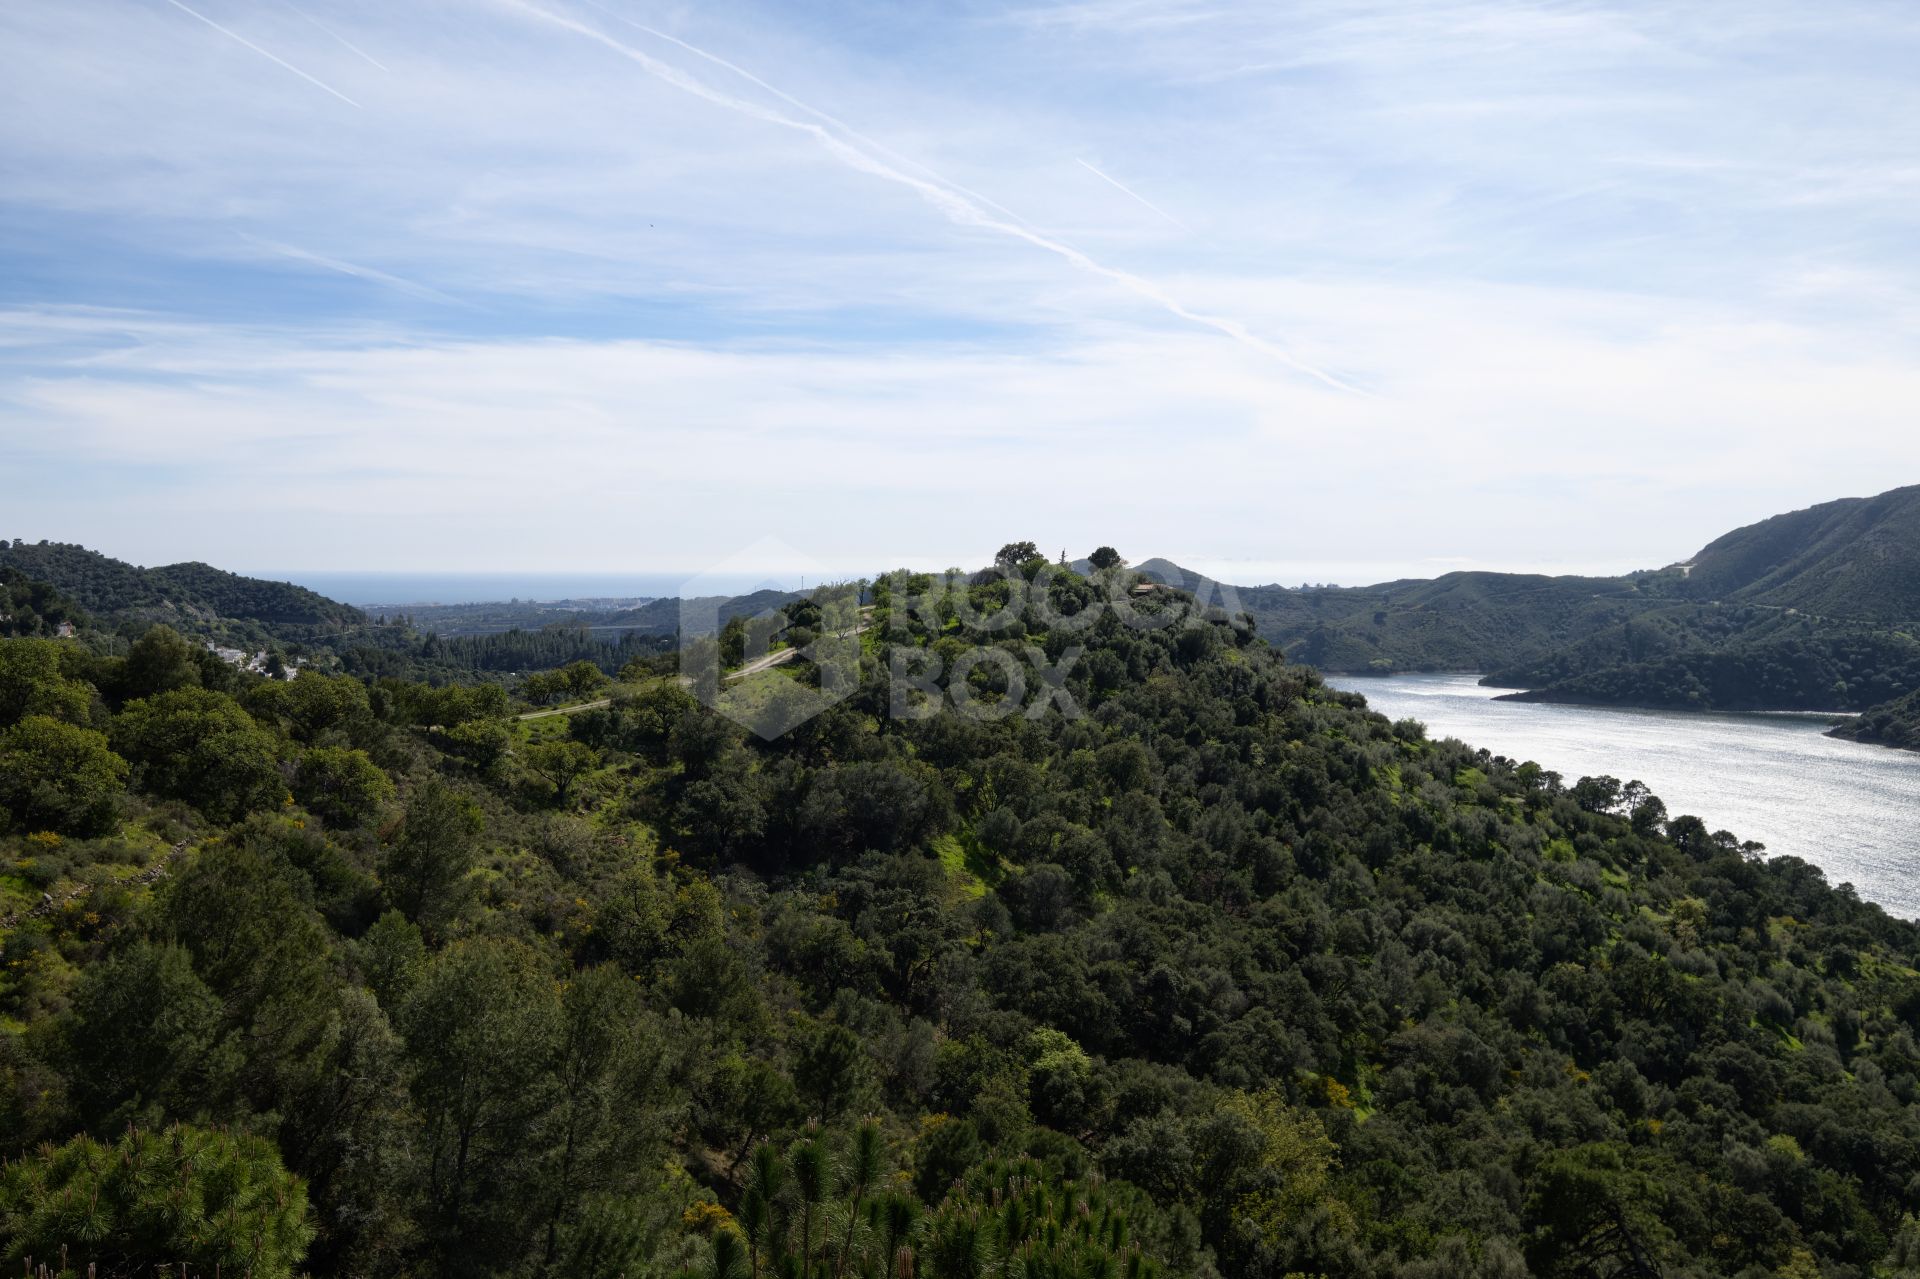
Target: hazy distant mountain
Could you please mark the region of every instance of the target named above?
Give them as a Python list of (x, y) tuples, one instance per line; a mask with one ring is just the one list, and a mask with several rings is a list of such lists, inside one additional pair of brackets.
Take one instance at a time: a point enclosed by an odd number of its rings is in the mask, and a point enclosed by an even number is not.
[[(683, 601), (677, 598), (651, 600), (640, 607), (595, 618), (600, 625), (621, 627), (644, 633), (673, 634), (680, 627)], [(685, 601), (690, 605), (712, 605), (721, 624), (737, 615), (750, 617), (800, 599), (799, 593), (768, 589), (736, 597), (708, 597)]]

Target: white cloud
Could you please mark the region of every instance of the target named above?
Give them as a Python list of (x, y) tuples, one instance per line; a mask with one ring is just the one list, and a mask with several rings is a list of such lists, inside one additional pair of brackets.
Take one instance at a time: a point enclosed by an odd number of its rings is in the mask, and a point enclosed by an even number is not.
[[(103, 1), (0, 8), (0, 298), (0, 463), (26, 472), (1, 533), (98, 541), (145, 559), (226, 557), (236, 535), (254, 566), (367, 562), (388, 555), (398, 529), (421, 564), (684, 565), (801, 521), (821, 558), (960, 557), (1014, 535), (1250, 564), (1657, 563), (1769, 511), (1918, 478), (1920, 250), (1911, 239), (1920, 32), (1902, 7), (1850, 0), (1817, 15), (1781, 0), (1684, 6), (1574, 2), (1129, 0), (908, 14), (876, 6), (857, 25), (814, 10), (732, 4), (673, 12), (538, 0), (711, 91), (688, 93), (590, 40), (502, 4), (191, 0), (198, 14), (361, 104), (357, 111), (167, 4)], [(1165, 301), (1366, 384), (1374, 399), (1336, 395), (1164, 310)], [(1195, 231), (1153, 219), (1080, 165), (1119, 175)], [(1073, 250), (1124, 278), (1091, 273), (1021, 235)]]
[[(1687, 555), (1730, 522), (1724, 494), (1764, 495), (1751, 517), (1820, 497), (1873, 490), (1920, 467), (1920, 443), (1904, 427), (1920, 393), (1920, 373), (1896, 351), (1849, 348), (1821, 331), (1755, 323), (1733, 314), (1672, 314), (1663, 301), (1495, 288), (1467, 294), (1386, 288), (1298, 290), (1266, 299), (1276, 324), (1318, 316), (1329, 351), (1362, 340), (1376, 353), (1388, 394), (1370, 401), (1325, 396), (1283, 377), (1254, 353), (1192, 333), (1115, 330), (1023, 352), (954, 345), (899, 352), (772, 344), (703, 346), (644, 341), (467, 340), (424, 343), (323, 333), (278, 336), (73, 314), (7, 316), (0, 333), (42, 329), (87, 352), (53, 374), (14, 378), (0, 421), (16, 457), (52, 465), (76, 454), (118, 467), (211, 469), (219, 481), (181, 500), (207, 524), (244, 530), (256, 565), (373, 563), (391, 543), (382, 513), (404, 511), (425, 522), (407, 535), (419, 563), (479, 568), (510, 559), (610, 568), (642, 561), (678, 565), (771, 531), (833, 563), (881, 553), (943, 562), (1009, 528), (1072, 547), (1089, 538), (1208, 560), (1401, 563), (1456, 553), (1484, 563), (1659, 564)], [(28, 492), (13, 512), (27, 527), (121, 528), (118, 497)], [(142, 530), (149, 544), (202, 535), (192, 522)], [(1222, 300), (1252, 305), (1250, 288)]]

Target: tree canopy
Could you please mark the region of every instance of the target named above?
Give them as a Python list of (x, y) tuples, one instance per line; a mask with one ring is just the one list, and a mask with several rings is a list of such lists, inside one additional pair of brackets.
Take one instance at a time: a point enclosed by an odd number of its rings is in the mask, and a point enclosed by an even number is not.
[[(193, 1272), (378, 1276), (1086, 1277), (1486, 1279), (1653, 1272), (1671, 1279), (1907, 1279), (1920, 1263), (1920, 930), (1617, 776), (1571, 780), (1385, 719), (1262, 643), (1248, 621), (1115, 566), (1109, 573), (879, 574), (864, 586), (858, 675), (844, 697), (770, 741), (707, 709), (671, 672), (635, 663), (597, 708), (522, 720), (505, 687), (302, 675), (274, 682), (155, 639), (142, 659), (25, 637), (0, 640), (0, 1258), (115, 1274), (185, 1263)], [(822, 680), (805, 655), (753, 676), (770, 695)]]

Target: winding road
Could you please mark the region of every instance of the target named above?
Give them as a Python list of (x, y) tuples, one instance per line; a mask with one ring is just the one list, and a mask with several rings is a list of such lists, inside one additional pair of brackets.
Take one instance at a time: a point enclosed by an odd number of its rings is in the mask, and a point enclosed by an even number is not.
[[(798, 656), (801, 650), (791, 647), (771, 652), (752, 660), (726, 675), (727, 680), (739, 680), (786, 663)], [(570, 706), (547, 709), (521, 714), (514, 718), (524, 721), (577, 713), (610, 706), (611, 698), (602, 699)], [(863, 633), (867, 628), (872, 605), (861, 608), (862, 622), (853, 629), (836, 633), (832, 638), (842, 638)]]

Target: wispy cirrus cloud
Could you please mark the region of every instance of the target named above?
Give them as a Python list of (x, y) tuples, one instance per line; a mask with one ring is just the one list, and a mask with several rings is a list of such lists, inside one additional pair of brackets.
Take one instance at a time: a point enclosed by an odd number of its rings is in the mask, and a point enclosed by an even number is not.
[(315, 18), (305, 10), (293, 4), (291, 0), (280, 0), (314, 27), (369, 64), (382, 71), (389, 71), (388, 67), (370, 54)]
[(1191, 232), (1191, 228), (1177, 218), (1107, 173), (1084, 159), (1077, 158), (1076, 162), (1102, 180), (1166, 221), (1184, 231)]
[(267, 59), (350, 106), (358, 108), (360, 104), (332, 86), (268, 50), (258, 45), (178, 0), (166, 0), (174, 7), (248, 49)]
[(422, 299), (459, 306), (466, 306), (471, 304), (435, 289), (374, 268), (329, 257), (294, 246), (264, 239), (239, 231), (238, 236), (243, 242), (297, 262), (306, 263), (353, 278), (370, 281)]
[(649, 74), (706, 102), (811, 136), (831, 155), (855, 170), (908, 188), (953, 222), (1010, 237), (1056, 256), (1076, 268), (1112, 283), (1184, 321), (1209, 328), (1333, 389), (1354, 394), (1365, 394), (1354, 384), (1304, 360), (1275, 340), (1257, 333), (1243, 319), (1197, 310), (1157, 282), (1099, 260), (1081, 248), (1019, 222), (994, 216), (954, 185), (937, 176), (922, 177), (890, 164), (884, 157), (866, 149), (841, 132), (812, 121), (791, 117), (715, 88), (645, 52), (563, 14), (522, 0), (497, 0), (504, 5), (587, 38), (634, 62)]
[[(1586, 0), (1101, 0), (1059, 5), (968, 3), (939, 14), (778, 6), (745, 0), (682, 11), (611, 0), (512, 3), (188, 0), (102, 0), (0, 9), (0, 464), (28, 469), (13, 535), (178, 537), (172, 558), (215, 554), (183, 540), (243, 521), (292, 550), (342, 535), (327, 510), (436, 508), (451, 522), (412, 530), (448, 564), (578, 547), (562, 530), (584, 521), (623, 556), (702, 536), (817, 494), (827, 539), (871, 541), (874, 516), (959, 547), (982, 518), (1229, 563), (1404, 561), (1393, 540), (1486, 562), (1650, 562), (1755, 514), (1920, 476), (1913, 432), (1920, 251), (1912, 236), (1920, 30), (1902, 5), (1845, 0), (1817, 14), (1784, 0), (1680, 6)], [(524, 491), (528, 440), (553, 438), (538, 467), (578, 467), (579, 481)], [(461, 501), (515, 506), (512, 529), (458, 516)], [(1336, 395), (1277, 356), (1379, 392)], [(947, 506), (962, 473), (990, 496)]]

